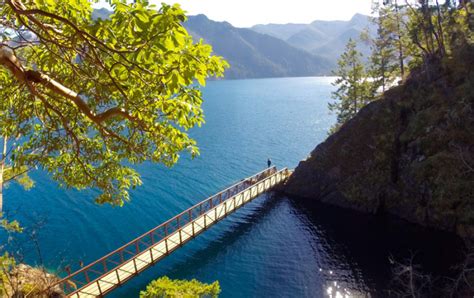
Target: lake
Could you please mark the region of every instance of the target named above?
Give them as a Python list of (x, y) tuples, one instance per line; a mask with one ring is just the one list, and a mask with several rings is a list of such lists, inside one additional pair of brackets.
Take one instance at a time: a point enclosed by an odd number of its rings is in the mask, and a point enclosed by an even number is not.
[[(93, 203), (96, 192), (92, 190), (81, 192), (61, 189), (42, 172), (34, 172), (35, 188), (27, 192), (12, 183), (5, 192), (5, 208), (10, 216), (17, 218), (29, 231), (36, 229), (41, 256), (31, 244), (21, 244), (26, 262), (33, 264), (41, 259), (50, 270), (58, 270), (68, 264), (89, 263), (131, 240), (185, 209), (239, 180), (263, 169), (269, 157), (276, 166), (293, 168), (326, 138), (328, 130), (335, 120), (326, 107), (330, 98), (332, 78), (316, 77), (223, 81), (211, 81), (203, 91), (206, 122), (202, 128), (194, 129), (189, 133), (197, 140), (201, 155), (193, 160), (184, 154), (176, 166), (171, 169), (148, 163), (137, 166), (144, 184), (131, 193), (132, 200), (123, 207), (99, 206)], [(423, 260), (436, 260), (443, 251), (443, 234), (421, 231), (413, 226), (407, 234), (403, 224), (380, 223), (379, 219), (324, 206), (309, 210), (299, 204), (297, 199), (270, 195), (263, 195), (197, 238), (190, 243), (110, 295), (112, 297), (134, 297), (153, 279), (163, 275), (173, 278), (197, 279), (206, 282), (219, 280), (222, 290), (221, 297), (320, 297), (325, 295), (378, 296), (387, 288), (390, 279), (389, 256), (398, 252), (417, 251)], [(436, 248), (424, 254), (428, 245)], [(420, 244), (412, 244), (412, 239), (419, 239)], [(427, 270), (436, 271), (436, 266)], [(18, 247), (12, 244), (10, 250)]]

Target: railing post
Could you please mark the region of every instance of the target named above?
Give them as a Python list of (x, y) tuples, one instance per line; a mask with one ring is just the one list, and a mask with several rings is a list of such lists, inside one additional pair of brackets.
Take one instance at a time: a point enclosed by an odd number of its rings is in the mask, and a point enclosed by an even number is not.
[(177, 220), (178, 230), (181, 226), (180, 219), (180, 215), (179, 217), (178, 215)]
[(205, 213), (204, 215), (204, 228), (207, 228), (206, 217), (207, 217)]
[(168, 238), (165, 238), (165, 242), (166, 254), (170, 253), (169, 252), (168, 245)]
[(150, 234), (151, 238), (151, 244), (153, 245), (155, 243), (154, 238), (154, 232), (151, 232), (151, 236)]
[(195, 222), (194, 221), (190, 222), (192, 223), (192, 231), (193, 237), (195, 234), (195, 225), (194, 227)]
[(96, 281), (100, 295), (100, 296), (104, 296), (103, 295), (100, 285), (99, 280)]
[(192, 210), (189, 210), (188, 215), (189, 217), (189, 221), (192, 221)]
[(179, 229), (178, 231), (180, 243), (181, 246), (182, 243), (182, 235), (181, 231), (183, 230)]
[(138, 240), (136, 241), (135, 242), (135, 246), (137, 255), (139, 252), (140, 252)]
[(90, 281), (90, 280), (89, 276), (87, 272), (87, 268), (86, 270), (84, 270), (85, 277), (88, 284)]
[(104, 269), (104, 273), (106, 273), (108, 271), (107, 268), (106, 259), (105, 259), (102, 261)]
[(224, 208), (225, 210), (224, 215), (227, 216), (227, 201), (224, 201)]
[(133, 262), (135, 270), (135, 274), (139, 273), (138, 272), (137, 265), (136, 264), (136, 260), (137, 259), (133, 258)]
[(119, 270), (115, 270), (117, 278), (118, 284), (121, 285), (120, 277), (118, 271)]

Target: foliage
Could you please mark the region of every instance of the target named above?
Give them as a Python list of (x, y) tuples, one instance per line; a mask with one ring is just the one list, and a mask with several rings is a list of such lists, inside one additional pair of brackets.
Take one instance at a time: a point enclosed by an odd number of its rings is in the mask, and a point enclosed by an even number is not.
[(212, 55), (212, 48), (201, 41), (195, 43), (181, 23), (187, 18), (179, 5), (171, 6), (164, 4), (158, 10), (146, 0), (133, 1), (115, 0), (106, 1), (114, 8), (108, 19), (92, 19), (92, 3), (86, 0), (62, 1), (39, 0), (24, 2), (20, 0), (0, 0), (1, 29), (0, 39), (0, 134), (12, 140), (11, 149), (6, 160), (12, 169), (18, 169), (39, 167), (49, 172), (63, 186), (81, 189), (93, 187), (102, 191), (95, 201), (120, 205), (129, 199), (129, 190), (141, 184), (139, 174), (130, 166), (147, 160), (171, 166), (178, 160), (180, 151), (187, 151), (193, 156), (199, 153), (195, 142), (186, 131), (203, 123), (202, 95), (198, 85), (204, 85), (209, 76), (221, 76), (228, 65), (222, 58)]
[(23, 230), (18, 221), (15, 220), (11, 221), (7, 220), (9, 219), (3, 218), (3, 213), (0, 213), (0, 227), (4, 229), (8, 232), (22, 232), (22, 230)]
[[(403, 59), (404, 61), (403, 50), (400, 51), (399, 43), (402, 42), (402, 35), (398, 29), (398, 18), (397, 16), (398, 12), (387, 7), (380, 7), (376, 2), (375, 10), (378, 14), (378, 17), (371, 19), (377, 27), (376, 35), (370, 42), (372, 51), (369, 62), (368, 76), (373, 79), (372, 85), (373, 93), (377, 93), (380, 88), (383, 93), (392, 85), (397, 76), (402, 76), (404, 69)], [(397, 63), (401, 60), (401, 64)]]
[[(458, 1), (454, 0), (448, 1), (437, 1), (422, 0), (418, 1), (404, 1), (401, 6), (395, 1), (388, 1), (379, 11), (389, 10), (397, 12), (398, 26), (403, 37), (399, 47), (405, 54), (403, 59), (409, 61), (411, 70), (417, 66), (426, 65), (426, 63), (434, 59), (441, 59), (452, 55), (453, 50), (466, 43), (471, 43), (474, 41), (472, 31), (474, 25), (472, 21), (472, 1)], [(387, 28), (393, 32), (397, 30), (392, 27)]]
[(11, 271), (16, 265), (15, 259), (11, 257), (8, 253), (4, 253), (3, 255), (0, 255), (0, 296), (3, 297), (7, 295), (5, 285), (9, 282), (8, 278), (7, 273)]
[(338, 63), (338, 70), (334, 73), (338, 78), (335, 83), (338, 88), (332, 95), (336, 102), (329, 105), (330, 109), (338, 114), (337, 124), (332, 128), (333, 132), (350, 119), (366, 104), (376, 98), (380, 89), (384, 92), (393, 85), (394, 80), (399, 76), (404, 79), (411, 70), (423, 67), (423, 74), (427, 76), (429, 81), (436, 76), (435, 70), (430, 69), (430, 65), (436, 65), (439, 61), (450, 59), (456, 50), (474, 42), (472, 10), (473, 5), (470, 1), (466, 2), (447, 1), (443, 4), (423, 0), (414, 2), (406, 1), (400, 5), (397, 0), (380, 1), (374, 0), (374, 7), (377, 17), (372, 20), (377, 26), (377, 32), (376, 37), (370, 40), (372, 52), (366, 71), (360, 61), (361, 55), (357, 52), (355, 42), (350, 40)]
[(370, 85), (367, 79), (367, 75), (364, 66), (361, 61), (362, 54), (357, 51), (356, 46), (356, 42), (350, 39), (344, 52), (338, 62), (338, 69), (333, 73), (337, 78), (333, 85), (338, 87), (337, 90), (332, 93), (332, 98), (336, 101), (329, 104), (329, 110), (337, 112), (337, 123), (333, 130), (337, 130), (338, 127), (346, 122), (356, 115), (360, 109), (372, 100)]
[(6, 167), (3, 174), (4, 176), (4, 183), (14, 180), (19, 184), (26, 190), (29, 190), (34, 187), (35, 182), (27, 175), (28, 170), (29, 170), (27, 166), (21, 166), (19, 167)]
[(383, 1), (383, 5), (380, 5), (380, 1), (375, 0), (374, 8), (376, 13), (379, 16), (377, 22), (379, 27), (384, 32), (375, 39), (379, 41), (381, 37), (388, 47), (395, 51), (395, 61), (398, 66), (396, 75), (400, 75), (402, 79), (405, 77), (407, 71), (406, 66), (406, 61), (409, 55), (409, 50), (410, 40), (408, 32), (406, 29), (405, 24), (407, 17), (406, 9), (399, 3), (404, 1), (392, 0)]
[(213, 282), (212, 284), (208, 284), (202, 283), (194, 279), (190, 281), (186, 280), (172, 280), (165, 276), (153, 281), (147, 286), (145, 291), (140, 291), (140, 298), (150, 298), (154, 297), (158, 298), (171, 297), (218, 297), (221, 290), (218, 281)]

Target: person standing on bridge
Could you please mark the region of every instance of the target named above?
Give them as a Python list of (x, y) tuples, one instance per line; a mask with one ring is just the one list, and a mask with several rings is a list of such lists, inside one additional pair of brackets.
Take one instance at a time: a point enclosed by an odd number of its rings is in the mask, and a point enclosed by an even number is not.
[(271, 159), (269, 157), (267, 161), (268, 168), (270, 168), (272, 163)]

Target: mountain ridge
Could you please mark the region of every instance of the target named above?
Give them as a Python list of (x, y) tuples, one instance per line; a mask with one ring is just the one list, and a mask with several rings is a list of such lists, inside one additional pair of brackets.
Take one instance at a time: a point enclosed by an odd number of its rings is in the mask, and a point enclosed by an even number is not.
[[(360, 41), (360, 35), (367, 27), (370, 35), (375, 34), (375, 26), (371, 21), (369, 16), (357, 13), (350, 20), (346, 21), (336, 20), (332, 21), (320, 20), (316, 20), (308, 24), (296, 24), (292, 23), (284, 24), (258, 24), (251, 27), (252, 30), (263, 34), (267, 34), (285, 41), (292, 46), (299, 48), (318, 56), (328, 58), (334, 65), (339, 57), (343, 53), (345, 46), (350, 38)], [(362, 42), (358, 42), (358, 50), (367, 58), (370, 54), (370, 46)]]
[[(203, 14), (189, 16), (183, 24), (196, 41), (202, 38), (207, 43), (213, 46), (214, 53), (227, 59), (231, 66), (225, 73), (225, 79), (311, 76), (330, 75), (337, 64), (337, 60), (342, 53), (349, 38), (357, 39), (365, 26), (370, 26), (370, 21), (368, 16), (357, 14), (347, 21), (328, 21), (316, 20), (308, 24), (300, 24), (296, 23), (257, 25), (250, 28), (238, 28), (225, 21), (221, 22), (213, 21)], [(107, 19), (112, 12), (104, 8), (93, 10), (93, 19)], [(359, 49), (367, 58), (370, 51), (369, 46), (360, 43)]]
[(233, 26), (227, 22), (219, 22), (213, 21), (203, 14), (192, 16), (188, 16), (188, 20), (183, 24), (186, 28), (195, 39), (202, 38), (206, 42), (212, 45), (215, 53), (222, 56), (228, 60), (231, 67), (226, 73), (226, 77), (231, 79), (242, 78), (281, 77), (296, 76), (307, 76), (324, 75), (329, 74), (334, 65), (327, 59), (314, 55), (303, 50), (292, 46), (280, 39), (264, 34), (259, 33), (247, 28), (238, 28)]

